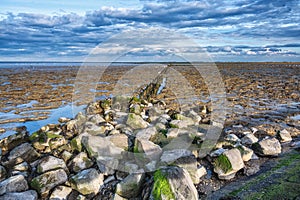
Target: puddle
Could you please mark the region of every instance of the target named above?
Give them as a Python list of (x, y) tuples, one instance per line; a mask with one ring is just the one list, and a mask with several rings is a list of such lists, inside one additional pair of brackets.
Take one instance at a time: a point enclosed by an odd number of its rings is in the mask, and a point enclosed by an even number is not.
[[(14, 128), (17, 127), (22, 126), (26, 126), (30, 134), (38, 130), (43, 126), (47, 125), (48, 124), (57, 124), (60, 117), (74, 118), (77, 113), (79, 112), (83, 112), (85, 107), (87, 107), (85, 105), (77, 106), (72, 105), (68, 104), (68, 105), (54, 109), (48, 110), (50, 113), (48, 118), (43, 120), (36, 121), (18, 122), (12, 123), (0, 124), (0, 127), (6, 129), (6, 132), (0, 136), (0, 140), (6, 137), (15, 133)], [(24, 116), (19, 115), (15, 114), (12, 112), (8, 113), (0, 113), (0, 119), (3, 119), (5, 116), (5, 119), (14, 119), (24, 117)], [(44, 112), (44, 111), (39, 110), (39, 111)]]

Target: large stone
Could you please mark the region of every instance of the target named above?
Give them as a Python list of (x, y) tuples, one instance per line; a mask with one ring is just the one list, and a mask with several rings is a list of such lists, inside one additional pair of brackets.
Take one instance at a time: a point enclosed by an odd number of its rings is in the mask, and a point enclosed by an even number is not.
[(193, 154), (192, 156), (183, 157), (176, 160), (172, 165), (176, 165), (186, 170), (189, 174), (194, 184), (198, 184), (200, 181), (201, 176), (203, 176), (203, 173), (206, 173), (202, 170), (206, 170), (205, 169), (198, 167), (198, 163), (196, 158)]
[(75, 175), (70, 178), (71, 187), (76, 190), (80, 193), (84, 195), (93, 194), (97, 194), (99, 190), (103, 183), (103, 178), (104, 180), (103, 174), (99, 174), (96, 169), (90, 168), (92, 169), (87, 169), (82, 171)]
[(7, 174), (7, 173), (6, 169), (2, 166), (0, 164), (0, 181), (4, 180), (6, 178)]
[(137, 139), (142, 140), (150, 140), (151, 137), (157, 134), (157, 129), (154, 127), (147, 127), (149, 128), (143, 129), (137, 132), (136, 137)]
[(33, 188), (39, 193), (43, 195), (46, 194), (52, 189), (57, 186), (66, 182), (68, 178), (68, 177), (66, 173), (63, 169), (57, 169), (59, 170), (50, 171), (40, 175), (32, 179), (31, 183), (31, 187)]
[(173, 167), (165, 167), (155, 172), (154, 177), (154, 183), (153, 188), (151, 194), (151, 198), (156, 199), (170, 200), (168, 199), (184, 200), (188, 199), (191, 200), (198, 200), (198, 193), (195, 187), (189, 174), (186, 170), (179, 167), (171, 166)]
[(258, 140), (258, 138), (253, 135), (255, 134), (250, 133), (246, 134), (241, 140), (241, 143), (245, 145), (251, 145), (257, 142)]
[(248, 161), (252, 158), (254, 152), (253, 151), (253, 150), (245, 146), (241, 145), (240, 145), (236, 148), (240, 151), (243, 161), (247, 162)]
[(120, 195), (121, 197), (130, 198), (137, 197), (140, 193), (144, 179), (145, 175), (143, 174), (130, 174), (123, 180), (119, 183), (117, 184), (116, 189), (116, 194)]
[(134, 153), (143, 153), (144, 159), (146, 159), (152, 161), (157, 161), (161, 155), (162, 154), (162, 150), (160, 146), (150, 141), (146, 140), (136, 140), (135, 150), (138, 151)]
[(14, 148), (9, 154), (8, 159), (10, 160), (14, 160), (18, 158), (22, 158), (25, 161), (29, 163), (38, 159), (39, 155), (40, 156), (31, 145), (31, 144), (28, 143), (24, 143)]
[(33, 190), (27, 190), (29, 191), (22, 192), (18, 192), (8, 193), (2, 196), (0, 196), (0, 200), (37, 200), (38, 198), (37, 192)]
[(192, 156), (193, 155), (191, 151), (184, 149), (175, 149), (171, 150), (168, 150), (164, 151), (160, 159), (161, 162), (163, 163), (170, 164), (177, 160), (178, 159), (184, 157)]
[(130, 144), (128, 136), (124, 134), (113, 134), (115, 135), (108, 136), (107, 139), (111, 142), (117, 147), (121, 148), (125, 150), (128, 150), (130, 148), (131, 144)]
[(86, 169), (92, 166), (93, 165), (93, 161), (89, 159), (86, 153), (84, 152), (82, 152), (80, 153), (74, 157), (68, 165), (71, 170), (75, 172), (78, 172), (84, 169)]
[(6, 194), (7, 193), (16, 192), (20, 192), (24, 191), (28, 189), (28, 185), (26, 180), (23, 175), (15, 175), (17, 176), (13, 176), (1, 182), (0, 183), (0, 195)]
[(194, 123), (191, 119), (191, 121), (185, 120), (172, 120), (170, 123), (171, 128), (187, 128), (189, 126), (194, 125)]
[(281, 153), (281, 145), (279, 141), (275, 138), (266, 138), (268, 139), (264, 139), (258, 142), (253, 145), (253, 150), (254, 148), (255, 153), (261, 156), (276, 156)]
[(219, 175), (217, 176), (221, 179), (225, 179), (226, 180), (231, 179), (235, 176), (236, 172), (243, 168), (244, 167), (244, 163), (240, 152), (238, 149), (232, 149), (227, 151), (226, 151), (217, 158), (216, 159), (214, 162), (214, 171)]
[(26, 131), (23, 131), (16, 134), (11, 135), (6, 138), (2, 139), (0, 142), (0, 148), (2, 149), (3, 153), (4, 154), (9, 151), (16, 147), (17, 146), (27, 141), (28, 140), (28, 136)]
[(128, 125), (132, 128), (135, 129), (142, 129), (148, 127), (149, 123), (145, 121), (144, 121), (142, 117), (133, 113), (130, 113), (128, 116), (126, 123)]
[(67, 200), (69, 195), (72, 191), (72, 188), (64, 186), (57, 186), (54, 190), (50, 196), (50, 198), (48, 199), (53, 200)]
[(30, 168), (29, 167), (27, 162), (22, 162), (24, 163), (21, 163), (17, 165), (16, 164), (13, 168), (13, 170), (20, 171), (26, 171)]
[(118, 147), (112, 143), (109, 139), (110, 138), (105, 138), (97, 136), (93, 136), (86, 134), (82, 136), (82, 143), (87, 150), (89, 155), (92, 159), (93, 156), (97, 161), (97, 164), (101, 172), (107, 174), (113, 174), (114, 170), (112, 169), (117, 169), (119, 164), (119, 160), (122, 160), (123, 158), (122, 152), (124, 152), (124, 149)]
[(282, 141), (283, 143), (286, 142), (291, 142), (292, 140), (292, 138), (289, 132), (285, 129), (283, 130), (278, 133), (278, 137), (281, 143)]
[(61, 159), (57, 158), (53, 156), (48, 156), (40, 160), (40, 162), (37, 167), (37, 172), (41, 174), (42, 173), (52, 170), (61, 169), (67, 169), (65, 162)]

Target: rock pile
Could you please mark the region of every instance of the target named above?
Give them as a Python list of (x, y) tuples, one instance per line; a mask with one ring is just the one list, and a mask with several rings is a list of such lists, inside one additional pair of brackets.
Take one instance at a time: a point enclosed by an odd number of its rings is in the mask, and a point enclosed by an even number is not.
[[(84, 115), (80, 113), (73, 119), (60, 118), (59, 124), (49, 124), (31, 135), (24, 129), (13, 135), (0, 141), (1, 148), (0, 183), (0, 199), (133, 199), (138, 197), (142, 199), (198, 199), (198, 193), (196, 187), (207, 172), (208, 166), (203, 165), (197, 154), (206, 135), (205, 129), (201, 126), (203, 118), (207, 117), (207, 113), (197, 111), (196, 107), (181, 113), (169, 110), (164, 102), (153, 99), (149, 101), (135, 97), (131, 98), (119, 96), (89, 104)], [(237, 172), (242, 170), (253, 159), (259, 159), (256, 155), (261, 156), (276, 156), (281, 153), (281, 142), (290, 142), (291, 138), (288, 130), (280, 131), (276, 137), (270, 137), (258, 135), (242, 126), (233, 126), (224, 130), (224, 135), (216, 145), (212, 147), (212, 151), (204, 159), (208, 160), (218, 178), (228, 180), (234, 178)], [(258, 171), (254, 171), (245, 174), (250, 175)]]

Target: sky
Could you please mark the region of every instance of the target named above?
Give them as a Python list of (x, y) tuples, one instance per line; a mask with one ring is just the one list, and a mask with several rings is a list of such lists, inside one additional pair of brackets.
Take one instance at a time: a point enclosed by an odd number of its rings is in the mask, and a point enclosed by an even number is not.
[(113, 0), (74, 0), (70, 1), (62, 0), (2, 0), (0, 14), (0, 61), (75, 61), (80, 62), (92, 60), (91, 56), (97, 59), (92, 61), (159, 61), (202, 61), (208, 58), (213, 61), (300, 61), (300, 0), (200, 0), (196, 1), (188, 0)]

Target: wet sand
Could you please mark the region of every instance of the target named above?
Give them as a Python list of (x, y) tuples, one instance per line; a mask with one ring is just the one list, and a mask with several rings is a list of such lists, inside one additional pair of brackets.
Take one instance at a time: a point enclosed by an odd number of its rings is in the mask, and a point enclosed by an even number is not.
[[(216, 63), (224, 83), (229, 107), (225, 126), (237, 124), (257, 126), (271, 133), (276, 131), (276, 127), (281, 127), (293, 129), (300, 129), (299, 117), (300, 113), (300, 88), (299, 84), (300, 78), (300, 63)], [(72, 117), (73, 113), (71, 105), (74, 93), (74, 87), (76, 80), (79, 67), (55, 66), (56, 67), (46, 66), (41, 67), (27, 66), (29, 67), (0, 68), (0, 131), (4, 132), (2, 137), (13, 133), (15, 127), (24, 125), (29, 127), (29, 131), (33, 131), (43, 125), (51, 123), (56, 123), (57, 118), (63, 116)], [(95, 94), (95, 100), (108, 97), (118, 81), (125, 73), (134, 68), (134, 66), (114, 66), (106, 69), (103, 77), (98, 81), (90, 92)], [(192, 67), (184, 64), (173, 64), (173, 68), (182, 74), (194, 88), (195, 93), (200, 99), (199, 104), (210, 106), (209, 92), (207, 86), (198, 71)], [(166, 91), (160, 96), (168, 101), (172, 101), (175, 95), (170, 91)], [(80, 106), (86, 104), (91, 99), (87, 99), (81, 102), (77, 102)], [(81, 110), (83, 106), (74, 109), (77, 111)], [(144, 77), (136, 76), (137, 79)]]

